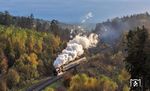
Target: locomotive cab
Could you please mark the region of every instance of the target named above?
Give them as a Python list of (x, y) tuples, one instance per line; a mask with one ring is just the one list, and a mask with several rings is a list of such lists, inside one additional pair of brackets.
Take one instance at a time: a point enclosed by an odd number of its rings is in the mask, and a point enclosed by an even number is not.
[(61, 67), (57, 67), (55, 71), (57, 75), (59, 75), (63, 74), (64, 71), (62, 65)]

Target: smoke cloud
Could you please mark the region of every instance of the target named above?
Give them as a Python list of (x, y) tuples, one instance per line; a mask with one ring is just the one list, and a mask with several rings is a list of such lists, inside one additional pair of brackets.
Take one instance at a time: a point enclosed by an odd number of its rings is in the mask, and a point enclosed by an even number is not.
[(92, 12), (88, 12), (85, 16), (84, 19), (80, 22), (83, 23), (84, 23), (88, 20), (93, 17), (93, 13)]
[(67, 47), (63, 50), (61, 54), (59, 55), (58, 56), (54, 62), (53, 64), (55, 68), (59, 67), (64, 64), (70, 61), (72, 61), (76, 59), (76, 58), (81, 56), (82, 54), (83, 56), (84, 50), (84, 49), (88, 49), (88, 48), (96, 46), (96, 45), (98, 42), (98, 35), (93, 33), (88, 36), (86, 36), (76, 35), (75, 38), (74, 38), (67, 43)]

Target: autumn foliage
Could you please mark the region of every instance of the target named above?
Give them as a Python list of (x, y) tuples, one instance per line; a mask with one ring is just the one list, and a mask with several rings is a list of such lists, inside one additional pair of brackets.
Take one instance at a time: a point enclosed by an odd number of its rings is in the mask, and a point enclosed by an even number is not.
[(62, 42), (58, 36), (54, 36), (52, 33), (44, 32), (38, 32), (34, 30), (18, 28), (13, 26), (8, 27), (4, 26), (0, 26), (0, 74), (6, 78), (2, 80), (4, 82), (0, 85), (5, 85), (4, 83), (8, 84), (6, 88), (11, 89), (19, 87), (22, 87), (31, 81), (39, 78), (46, 75), (53, 75), (53, 69), (54, 69), (52, 65), (54, 58), (57, 56), (58, 52), (59, 51), (63, 49), (59, 49), (64, 47), (58, 47), (63, 45)]

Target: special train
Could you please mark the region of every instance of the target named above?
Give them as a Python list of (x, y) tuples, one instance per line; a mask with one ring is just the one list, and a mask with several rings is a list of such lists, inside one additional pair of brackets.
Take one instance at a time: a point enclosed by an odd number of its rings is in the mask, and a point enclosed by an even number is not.
[(68, 70), (73, 68), (78, 65), (82, 62), (86, 61), (86, 57), (81, 57), (83, 58), (79, 58), (75, 60), (67, 62), (68, 63), (63, 64), (60, 66), (56, 68), (55, 69), (55, 75), (59, 75), (62, 74)]

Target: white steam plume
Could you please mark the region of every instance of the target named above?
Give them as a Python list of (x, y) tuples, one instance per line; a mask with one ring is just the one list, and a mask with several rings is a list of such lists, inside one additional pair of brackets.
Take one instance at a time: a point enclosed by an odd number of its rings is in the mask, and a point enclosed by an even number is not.
[(70, 38), (73, 38), (72, 34), (73, 34), (74, 29), (71, 29), (70, 34)]
[(93, 13), (92, 12), (88, 12), (85, 16), (84, 19), (80, 22), (83, 23), (84, 23), (88, 20), (93, 17)]
[(54, 62), (53, 64), (55, 68), (59, 67), (64, 64), (70, 61), (72, 61), (76, 59), (76, 58), (81, 56), (84, 52), (84, 49), (88, 49), (88, 48), (96, 46), (96, 45), (98, 42), (98, 35), (93, 33), (91, 34), (87, 37), (87, 36), (76, 35), (75, 38), (74, 38), (67, 43), (67, 47), (63, 50), (61, 54), (59, 55), (58, 56)]

